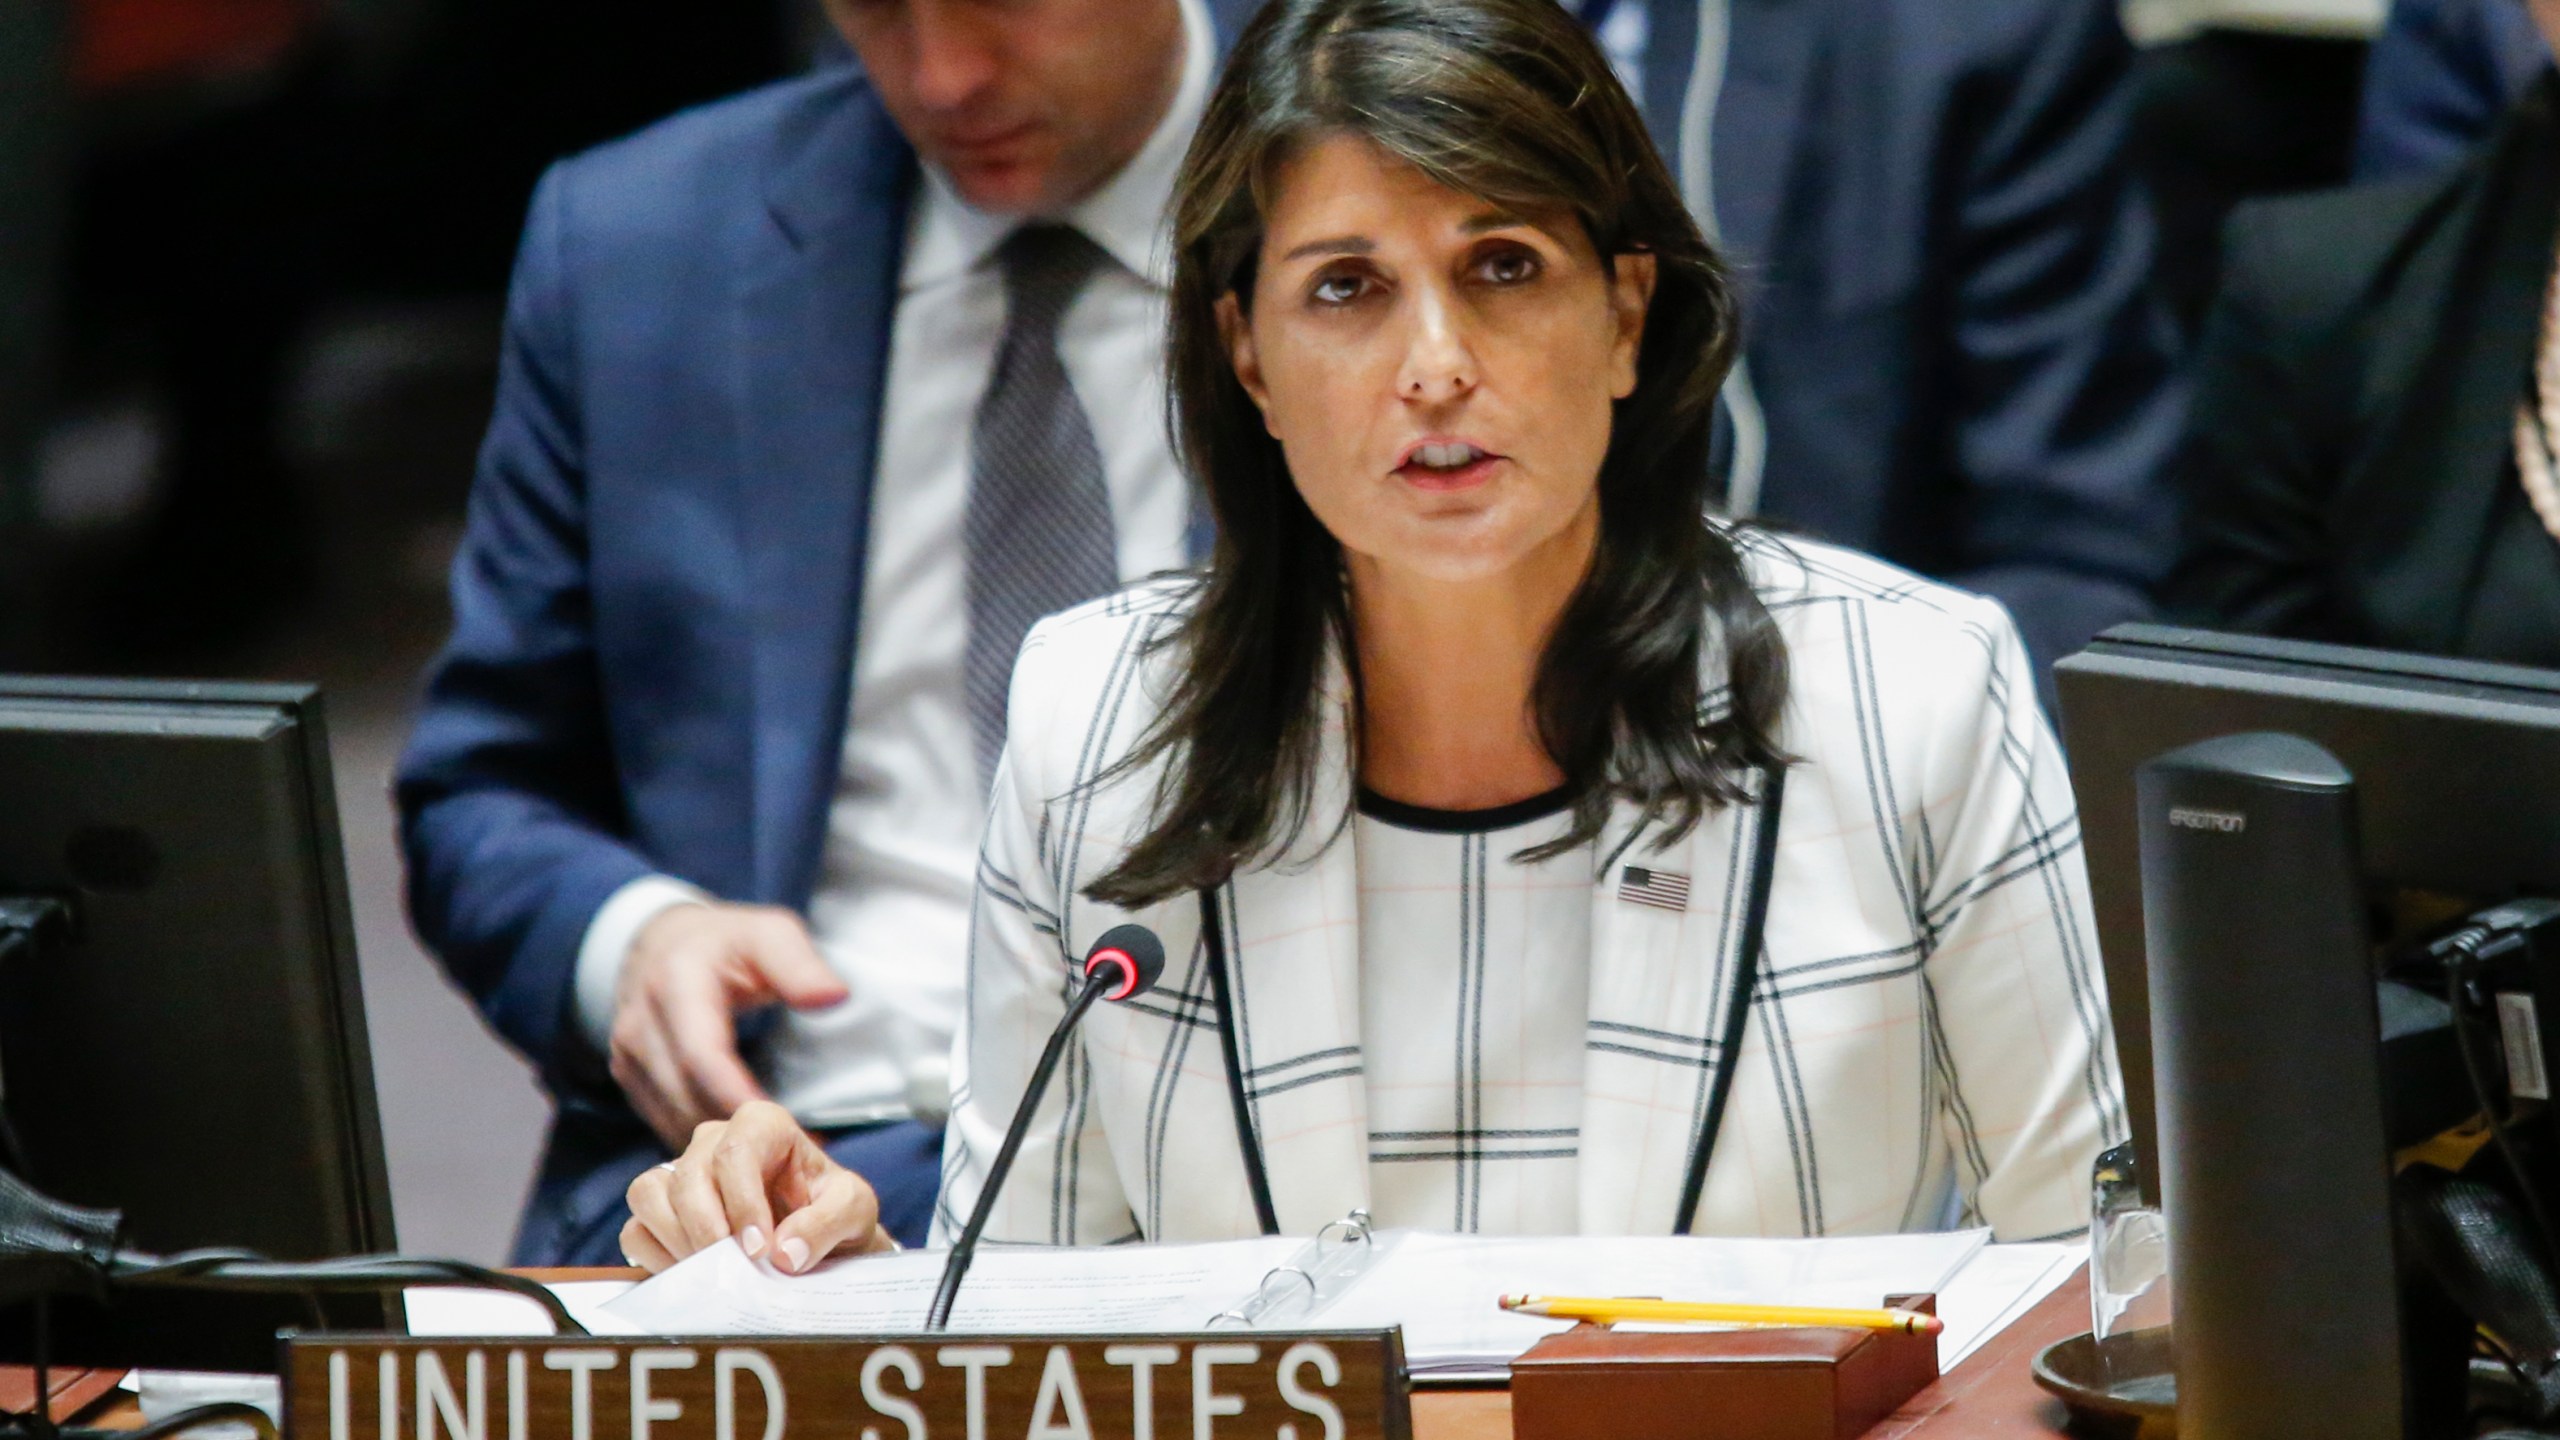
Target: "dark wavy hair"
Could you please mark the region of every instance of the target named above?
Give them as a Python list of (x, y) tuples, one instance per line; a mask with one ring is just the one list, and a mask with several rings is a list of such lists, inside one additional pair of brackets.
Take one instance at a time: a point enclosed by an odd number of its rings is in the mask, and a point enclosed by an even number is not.
[[(1161, 715), (1103, 782), (1163, 761), (1149, 832), (1085, 893), (1129, 908), (1223, 882), (1239, 868), (1283, 855), (1314, 817), (1327, 662), (1337, 654), (1360, 684), (1340, 547), (1299, 495), (1278, 444), (1234, 373), (1216, 309), (1229, 293), (1249, 305), (1273, 184), (1283, 164), (1309, 143), (1345, 134), (1365, 139), (1441, 184), (1522, 214), (1572, 212), (1604, 260), (1650, 254), (1658, 271), (1631, 394), (1617, 402), (1600, 484), (1597, 553), (1543, 652), (1532, 696), (1538, 733), (1574, 796), (1570, 832), (1534, 854), (1556, 854), (1597, 838), (1615, 798), (1631, 798), (1675, 836), (1750, 793), (1750, 772), (1783, 760), (1774, 738), (1787, 687), (1784, 641), (1746, 577), (1730, 524), (1709, 518), (1711, 409), (1736, 347), (1737, 315), (1728, 280), (1598, 45), (1558, 0), (1271, 0), (1244, 31), (1187, 155), (1176, 191), (1168, 360), (1170, 424), (1189, 471), (1204, 485), (1219, 528), (1213, 555), (1185, 616), (1153, 643), (1174, 656), (1171, 688)], [(1721, 644), (1728, 694), (1702, 695), (1702, 652)]]

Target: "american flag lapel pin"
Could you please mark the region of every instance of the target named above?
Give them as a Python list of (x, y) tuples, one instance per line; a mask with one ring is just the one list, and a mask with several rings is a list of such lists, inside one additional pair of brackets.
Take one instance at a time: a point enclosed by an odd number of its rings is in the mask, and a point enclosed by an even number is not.
[(1684, 873), (1654, 868), (1629, 865), (1623, 869), (1618, 894), (1621, 901), (1680, 912), (1687, 908), (1690, 889), (1690, 877)]

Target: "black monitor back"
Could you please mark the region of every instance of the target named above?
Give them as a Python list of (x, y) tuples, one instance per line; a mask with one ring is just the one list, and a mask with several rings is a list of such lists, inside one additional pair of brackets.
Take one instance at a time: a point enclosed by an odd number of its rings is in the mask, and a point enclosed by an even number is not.
[(2310, 739), (2336, 756), (2355, 777), (2364, 861), (2384, 932), (2409, 932), (2517, 894), (2560, 895), (2560, 672), (2146, 625), (2118, 626), (2057, 667), (2062, 729), (2080, 810), (2096, 920), (2145, 1188), (2157, 1199), (2156, 1122), (2135, 772), (2145, 761), (2182, 746), (2244, 732), (2276, 732)]
[[(314, 1258), (396, 1248), (324, 729), (317, 692), (307, 687), (0, 678), (0, 894), (59, 894), (75, 911), (71, 939), (0, 973), (0, 1101), (35, 1186), (65, 1200), (124, 1211), (127, 1245), (153, 1251), (236, 1245), (280, 1258)], [(312, 1323), (307, 1305), (264, 1299), (123, 1297), (105, 1314), (78, 1305), (53, 1317), (58, 1357), (102, 1363), (267, 1369), (276, 1327)], [(383, 1305), (339, 1303), (326, 1314), (335, 1323), (384, 1324)], [(0, 1356), (22, 1358), (29, 1347), (23, 1315), (0, 1324)]]

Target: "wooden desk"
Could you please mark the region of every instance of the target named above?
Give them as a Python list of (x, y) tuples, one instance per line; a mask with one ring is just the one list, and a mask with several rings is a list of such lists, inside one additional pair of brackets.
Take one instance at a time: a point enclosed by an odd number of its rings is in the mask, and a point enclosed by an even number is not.
[(1891, 1419), (1870, 1432), (1869, 1440), (1957, 1440), (1961, 1437), (2051, 1437), (2065, 1434), (2065, 1407), (2033, 1382), (2031, 1360), (2047, 1345), (2089, 1330), (2091, 1314), (2085, 1268), (1938, 1382), (1909, 1402)]
[[(2053, 1437), (2065, 1434), (2063, 1406), (2035, 1385), (2028, 1364), (2042, 1347), (2088, 1329), (2090, 1311), (2084, 1271), (1865, 1436), (1865, 1440), (1971, 1440), (1982, 1437)], [(1421, 1390), (1413, 1398), (1415, 1440), (1510, 1440), (1510, 1396), (1503, 1390)]]
[[(1864, 1440), (1974, 1440), (1978, 1437), (2019, 1440), (2065, 1435), (2062, 1405), (2033, 1384), (2028, 1362), (2044, 1346), (2088, 1329), (2090, 1310), (2084, 1270), (1866, 1436)], [(1502, 1389), (1421, 1390), (1413, 1398), (1415, 1440), (1510, 1440), (1510, 1395)], [(83, 1417), (86, 1424), (128, 1429), (140, 1423), (130, 1396), (118, 1391)], [(616, 1269), (564, 1270), (524, 1271), (545, 1282), (638, 1278), (639, 1272)]]

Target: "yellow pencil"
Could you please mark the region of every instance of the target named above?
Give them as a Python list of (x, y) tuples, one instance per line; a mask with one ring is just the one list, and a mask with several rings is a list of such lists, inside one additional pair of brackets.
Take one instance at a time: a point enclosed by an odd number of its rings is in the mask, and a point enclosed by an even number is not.
[(1933, 1335), (1943, 1331), (1943, 1322), (1934, 1315), (1895, 1309), (1868, 1309), (1684, 1302), (1650, 1299), (1574, 1297), (1516, 1294), (1503, 1296), (1499, 1302), (1505, 1310), (1553, 1318), (1609, 1324), (1623, 1322), (1674, 1322), (1719, 1323), (1768, 1327), (1854, 1328)]

